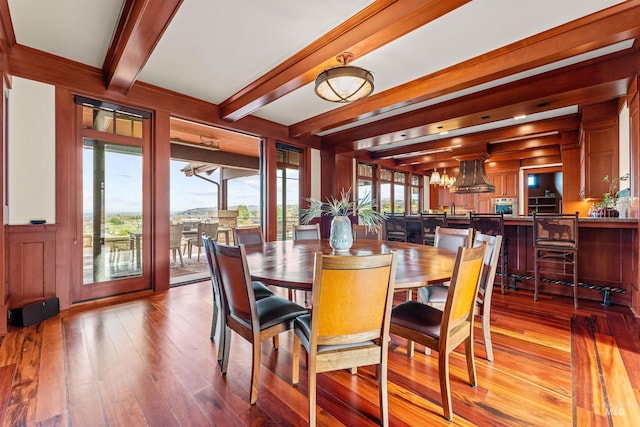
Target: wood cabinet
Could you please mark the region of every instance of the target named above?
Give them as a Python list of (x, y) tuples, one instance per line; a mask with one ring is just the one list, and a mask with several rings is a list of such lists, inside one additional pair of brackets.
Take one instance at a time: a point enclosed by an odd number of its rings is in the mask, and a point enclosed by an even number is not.
[(476, 200), (477, 194), (469, 194), (451, 193), (447, 187), (438, 187), (438, 194), (439, 206), (444, 207), (450, 207), (452, 202), (455, 203), (456, 208), (463, 208), (469, 210), (476, 210)]
[(518, 171), (505, 171), (488, 174), (489, 180), (493, 183), (496, 188), (496, 190), (491, 197), (517, 197), (518, 193)]
[(583, 121), (581, 125), (580, 135), (581, 199), (602, 199), (602, 194), (609, 191), (609, 183), (602, 180), (606, 175), (611, 180), (619, 176), (619, 124), (617, 107), (616, 103), (609, 102), (593, 106), (591, 110), (586, 109), (583, 113)]

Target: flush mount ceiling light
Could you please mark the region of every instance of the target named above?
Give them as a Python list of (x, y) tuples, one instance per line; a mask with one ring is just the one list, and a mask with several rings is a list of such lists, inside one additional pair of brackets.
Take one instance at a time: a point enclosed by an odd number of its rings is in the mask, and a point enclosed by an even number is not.
[(356, 101), (369, 95), (374, 90), (373, 75), (369, 71), (355, 66), (348, 66), (347, 63), (353, 59), (353, 54), (348, 51), (337, 56), (336, 58), (341, 65), (325, 70), (318, 75), (315, 82), (315, 91), (318, 96), (328, 101), (345, 103)]

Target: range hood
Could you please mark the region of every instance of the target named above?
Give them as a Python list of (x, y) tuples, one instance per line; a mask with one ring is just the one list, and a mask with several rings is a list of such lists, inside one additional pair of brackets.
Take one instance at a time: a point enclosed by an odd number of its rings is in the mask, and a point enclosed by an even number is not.
[(491, 193), (495, 192), (495, 187), (489, 180), (485, 171), (485, 157), (473, 159), (460, 160), (460, 167), (458, 176), (454, 184), (448, 189), (452, 193), (457, 193), (461, 194), (472, 193)]

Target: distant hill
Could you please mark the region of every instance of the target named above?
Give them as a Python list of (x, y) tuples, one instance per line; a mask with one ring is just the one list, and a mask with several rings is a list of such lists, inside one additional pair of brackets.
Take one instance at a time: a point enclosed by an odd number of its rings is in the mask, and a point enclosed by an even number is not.
[[(172, 212), (171, 215), (195, 216), (201, 217), (203, 216), (207, 216), (209, 211), (214, 210), (214, 207), (204, 207), (200, 208), (194, 208), (182, 211)], [(250, 212), (259, 210), (259, 205), (246, 205)], [(237, 206), (232, 206), (229, 210), (233, 210), (237, 208)]]

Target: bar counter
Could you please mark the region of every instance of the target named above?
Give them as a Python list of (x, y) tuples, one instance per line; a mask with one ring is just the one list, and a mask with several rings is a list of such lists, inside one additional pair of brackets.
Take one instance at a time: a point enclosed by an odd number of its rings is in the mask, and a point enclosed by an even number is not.
[[(638, 218), (602, 218), (580, 217), (579, 221), (578, 240), (578, 273), (580, 285), (578, 292), (579, 298), (598, 300), (606, 304), (612, 303), (630, 306), (632, 302), (633, 292), (638, 292), (637, 274), (638, 246)], [(504, 216), (506, 244), (508, 248), (509, 289), (533, 289), (534, 261), (532, 216)], [(540, 292), (571, 296), (572, 291), (570, 286), (542, 281)], [(466, 227), (469, 223), (469, 216), (448, 217), (449, 227)], [(551, 280), (570, 281), (570, 274), (559, 274), (554, 277), (542, 276)], [(410, 222), (419, 222), (419, 217), (408, 218)]]

